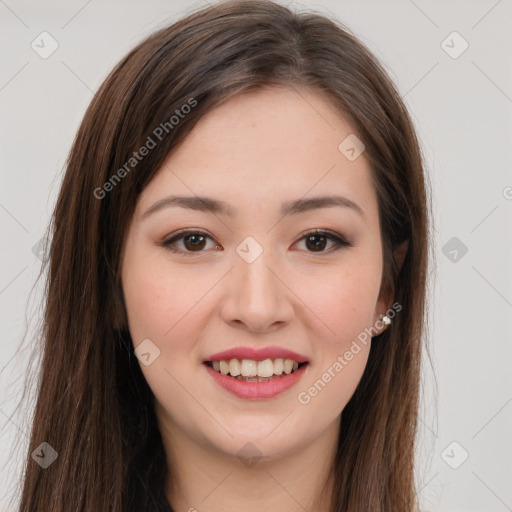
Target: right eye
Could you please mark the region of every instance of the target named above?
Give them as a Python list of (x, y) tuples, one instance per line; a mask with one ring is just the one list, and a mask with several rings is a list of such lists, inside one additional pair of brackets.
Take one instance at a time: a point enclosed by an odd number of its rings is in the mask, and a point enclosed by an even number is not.
[(204, 251), (208, 239), (212, 241), (214, 246), (213, 248), (217, 248), (221, 249), (220, 247), (210, 236), (203, 232), (190, 230), (184, 230), (173, 235), (164, 241), (161, 245), (173, 252), (183, 254), (199, 253)]

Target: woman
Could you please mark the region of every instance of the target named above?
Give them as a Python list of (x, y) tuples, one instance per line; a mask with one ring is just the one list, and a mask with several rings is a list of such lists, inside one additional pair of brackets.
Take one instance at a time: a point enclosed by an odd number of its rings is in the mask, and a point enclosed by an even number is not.
[(44, 358), (19, 511), (133, 511), (224, 510), (411, 511), (418, 508), (413, 476), (428, 246), (427, 201), (421, 155), (411, 120), (391, 81), (372, 54), (340, 24), (313, 13), (298, 14), (277, 3), (261, 0), (218, 3), (192, 14), (144, 40), (119, 63), (97, 92), (76, 135), (53, 217), (44, 331)]

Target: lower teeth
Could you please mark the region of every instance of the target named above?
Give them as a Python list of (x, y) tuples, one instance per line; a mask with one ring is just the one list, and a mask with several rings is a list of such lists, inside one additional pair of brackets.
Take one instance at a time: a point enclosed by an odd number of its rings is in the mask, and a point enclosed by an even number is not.
[(235, 378), (237, 380), (249, 382), (265, 382), (270, 381), (281, 378), (281, 375), (275, 375), (271, 377), (246, 377), (239, 375), (240, 376), (233, 377), (231, 378)]

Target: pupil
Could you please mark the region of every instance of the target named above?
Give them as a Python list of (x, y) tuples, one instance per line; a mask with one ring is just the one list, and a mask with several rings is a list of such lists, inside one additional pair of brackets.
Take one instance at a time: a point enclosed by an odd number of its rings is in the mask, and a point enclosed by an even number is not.
[[(325, 236), (319, 235), (312, 235), (307, 238), (307, 239), (306, 243), (308, 247), (309, 248), (313, 247), (313, 250), (321, 250), (325, 248), (326, 238)], [(321, 241), (317, 243), (313, 243), (314, 239), (320, 239)], [(313, 242), (312, 246), (308, 246), (309, 242)]]
[[(185, 237), (185, 241), (184, 242), (188, 250), (190, 248), (195, 249), (202, 249), (204, 246), (204, 241), (205, 237), (201, 235), (189, 235)], [(189, 248), (189, 244), (191, 244), (190, 246)]]

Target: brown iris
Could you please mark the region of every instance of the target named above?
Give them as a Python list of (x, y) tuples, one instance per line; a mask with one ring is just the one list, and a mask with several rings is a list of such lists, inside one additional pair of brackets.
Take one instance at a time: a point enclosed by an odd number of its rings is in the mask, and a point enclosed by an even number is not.
[[(322, 235), (314, 234), (315, 235), (311, 235), (306, 238), (306, 246), (314, 251), (322, 251), (325, 247), (326, 242), (328, 238)], [(316, 244), (314, 241), (315, 239), (319, 240)]]

